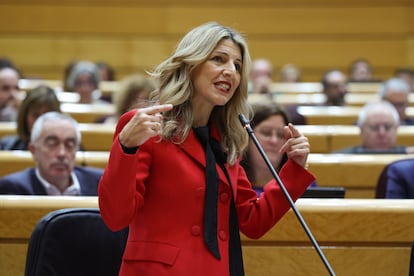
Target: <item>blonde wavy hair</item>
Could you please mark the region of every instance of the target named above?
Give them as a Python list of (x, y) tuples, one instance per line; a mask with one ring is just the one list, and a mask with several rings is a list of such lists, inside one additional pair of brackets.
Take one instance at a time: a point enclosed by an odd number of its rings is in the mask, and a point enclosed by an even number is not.
[(163, 114), (163, 130), (161, 137), (178, 144), (182, 143), (188, 135), (193, 123), (193, 111), (191, 105), (191, 100), (195, 91), (191, 80), (192, 72), (196, 67), (206, 61), (221, 40), (229, 39), (239, 46), (242, 54), (242, 67), (240, 84), (232, 98), (223, 106), (216, 106), (213, 110), (210, 119), (217, 127), (221, 137), (221, 143), (227, 154), (227, 162), (232, 166), (248, 144), (248, 135), (239, 120), (239, 114), (244, 114), (250, 118), (252, 113), (251, 108), (247, 101), (248, 79), (251, 61), (250, 55), (246, 41), (240, 33), (233, 29), (214, 22), (209, 22), (193, 29), (185, 35), (178, 45), (174, 53), (149, 73), (158, 82), (158, 88), (151, 94), (150, 99), (158, 99), (161, 104), (169, 103), (175, 106), (172, 110)]

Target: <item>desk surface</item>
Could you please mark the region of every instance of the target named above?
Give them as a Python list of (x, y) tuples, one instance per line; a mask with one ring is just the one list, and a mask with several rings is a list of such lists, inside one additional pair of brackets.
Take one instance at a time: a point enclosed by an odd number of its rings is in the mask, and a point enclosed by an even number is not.
[[(332, 266), (337, 275), (407, 275), (408, 271), (411, 246), (414, 235), (414, 200), (305, 199), (298, 199), (296, 205), (305, 222)], [(258, 240), (253, 240), (241, 235), (246, 275), (273, 275), (274, 271), (278, 271), (283, 275), (325, 275), (326, 271), (293, 211), (291, 209), (274, 227)], [(35, 224), (45, 215), (54, 210), (65, 208), (82, 207), (98, 207), (97, 197), (10, 196), (0, 196), (0, 275), (23, 275), (28, 242)]]

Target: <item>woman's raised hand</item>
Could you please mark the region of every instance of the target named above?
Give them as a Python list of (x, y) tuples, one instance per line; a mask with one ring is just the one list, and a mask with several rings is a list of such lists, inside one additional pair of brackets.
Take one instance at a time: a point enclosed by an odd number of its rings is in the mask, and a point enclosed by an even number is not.
[(170, 104), (163, 104), (143, 108), (139, 108), (135, 114), (122, 130), (119, 135), (119, 142), (126, 147), (136, 147), (142, 144), (150, 138), (160, 134), (161, 130), (162, 113), (171, 110), (174, 106)]

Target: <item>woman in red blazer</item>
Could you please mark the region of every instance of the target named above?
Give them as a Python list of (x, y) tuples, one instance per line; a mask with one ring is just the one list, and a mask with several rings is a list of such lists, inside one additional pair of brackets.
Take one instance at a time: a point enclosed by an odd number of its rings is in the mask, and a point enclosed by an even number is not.
[[(250, 238), (261, 238), (291, 207), (276, 182), (270, 181), (258, 199), (239, 163), (241, 153), (247, 144), (248, 136), (238, 119), (238, 114), (251, 114), (247, 101), (247, 87), (250, 58), (245, 39), (235, 30), (216, 23), (206, 23), (190, 31), (179, 44), (174, 54), (158, 66), (151, 74), (158, 81), (159, 87), (150, 97), (159, 100), (159, 105), (130, 111), (122, 116), (117, 125), (108, 164), (99, 185), (99, 204), (102, 216), (109, 228), (115, 231), (129, 226), (129, 235), (119, 275), (199, 275), (244, 275), (239, 230)], [(309, 141), (291, 124), (285, 128), (286, 142), (281, 149), (289, 158), (279, 174), (293, 200), (298, 199), (315, 177), (304, 168), (309, 154)], [(199, 131), (206, 130), (215, 155), (212, 162), (209, 148), (203, 148)]]

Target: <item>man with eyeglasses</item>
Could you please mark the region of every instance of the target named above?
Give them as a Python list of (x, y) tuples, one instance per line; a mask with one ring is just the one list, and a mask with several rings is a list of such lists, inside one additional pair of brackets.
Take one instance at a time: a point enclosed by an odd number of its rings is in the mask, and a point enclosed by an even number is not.
[(37, 195), (65, 195), (76, 196), (80, 195), (89, 196), (96, 196), (99, 181), (103, 173), (102, 169), (76, 166), (76, 153), (81, 142), (81, 133), (77, 122), (68, 115), (56, 112), (47, 112), (40, 116), (35, 122), (32, 129), (29, 147), (35, 164), (35, 168), (29, 168), (3, 177), (0, 181), (0, 194)]
[(340, 153), (365, 153), (396, 154), (414, 153), (414, 147), (409, 147), (397, 144), (397, 133), (399, 125), (399, 116), (397, 111), (393, 105), (387, 101), (377, 101), (375, 102), (371, 102), (365, 105), (361, 110), (359, 114), (357, 124), (360, 129), (360, 134), (361, 144), (357, 146), (354, 146), (338, 151)]
[(19, 80), (19, 73), (14, 67), (5, 67), (0, 68), (0, 121), (15, 121), (17, 115), (17, 111), (19, 102), (18, 98), (19, 88), (18, 84)]
[(379, 95), (382, 99), (387, 101), (394, 105), (398, 112), (400, 119), (400, 125), (414, 125), (414, 118), (409, 118), (406, 114), (406, 109), (409, 103), (409, 95), (411, 91), (410, 87), (407, 82), (401, 79), (397, 78), (392, 78), (383, 83), (383, 84), (378, 91)]

